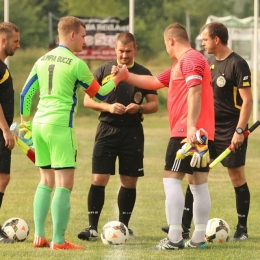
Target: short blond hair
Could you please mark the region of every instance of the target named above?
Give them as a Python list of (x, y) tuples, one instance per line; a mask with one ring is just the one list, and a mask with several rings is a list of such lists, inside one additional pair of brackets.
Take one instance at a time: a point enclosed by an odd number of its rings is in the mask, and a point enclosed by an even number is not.
[(85, 23), (83, 21), (76, 17), (70, 16), (67, 16), (60, 18), (58, 25), (58, 34), (61, 36), (65, 36), (69, 34), (70, 32), (74, 31), (75, 33), (79, 33), (80, 29), (81, 26), (86, 27)]
[(19, 28), (14, 24), (10, 22), (4, 22), (0, 23), (0, 35), (5, 34), (7, 39), (10, 39), (12, 36), (12, 32), (14, 31), (18, 33), (20, 32)]

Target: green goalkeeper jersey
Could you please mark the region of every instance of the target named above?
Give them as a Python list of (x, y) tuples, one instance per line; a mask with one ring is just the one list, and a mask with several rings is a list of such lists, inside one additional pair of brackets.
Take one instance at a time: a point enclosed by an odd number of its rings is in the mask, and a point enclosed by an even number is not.
[(94, 79), (93, 75), (84, 61), (77, 57), (66, 47), (60, 45), (60, 46), (52, 50), (37, 60), (32, 69), (22, 91), (20, 99), (20, 111), (22, 115), (26, 116), (30, 115), (30, 111), (33, 97), (35, 93), (39, 90), (39, 101), (36, 113), (33, 120), (34, 122), (52, 124), (56, 125), (74, 127), (74, 118), (77, 112), (78, 102), (78, 92), (81, 87), (85, 91), (93, 85)]

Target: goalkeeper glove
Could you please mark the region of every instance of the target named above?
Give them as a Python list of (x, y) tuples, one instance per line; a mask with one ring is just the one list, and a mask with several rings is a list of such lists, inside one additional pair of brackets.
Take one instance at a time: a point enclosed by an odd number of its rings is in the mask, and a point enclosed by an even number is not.
[(32, 136), (32, 131), (31, 133), (32, 126), (30, 121), (27, 122), (25, 121), (19, 125), (19, 130), (18, 137), (29, 146), (32, 146), (33, 145)]
[(192, 156), (192, 158), (190, 164), (192, 167), (196, 167), (198, 168), (202, 167), (206, 167), (209, 162), (210, 162), (210, 158), (208, 148), (208, 135), (206, 131), (202, 128), (200, 128), (200, 129), (196, 131), (196, 138), (198, 143), (193, 146), (191, 144), (187, 143), (187, 138), (183, 139), (181, 143), (185, 142), (181, 149), (178, 150), (176, 154), (176, 159), (183, 159), (188, 156)]
[(210, 162), (210, 158), (209, 154), (208, 145), (206, 144), (196, 144), (195, 147), (195, 152), (193, 154), (190, 164), (193, 167), (199, 168), (204, 167), (206, 167), (209, 162)]
[(25, 128), (29, 130), (30, 131), (32, 131), (32, 125), (31, 121), (22, 121), (24, 122), (20, 124), (20, 128)]
[(182, 140), (181, 143), (185, 142), (181, 148), (182, 149), (179, 149), (176, 153), (176, 160), (183, 159), (188, 156), (193, 155), (193, 154), (195, 150), (195, 149), (191, 144), (187, 143), (187, 138), (186, 138)]
[(199, 168), (202, 167), (206, 167), (207, 165), (210, 161), (210, 157), (208, 147), (208, 135), (206, 131), (202, 128), (200, 128), (196, 133), (196, 138), (198, 142), (198, 144), (195, 144), (195, 151), (193, 154), (190, 164), (193, 167)]
[(201, 129), (197, 130), (195, 135), (196, 135), (197, 142), (200, 144), (208, 144), (208, 134), (203, 128), (199, 128)]

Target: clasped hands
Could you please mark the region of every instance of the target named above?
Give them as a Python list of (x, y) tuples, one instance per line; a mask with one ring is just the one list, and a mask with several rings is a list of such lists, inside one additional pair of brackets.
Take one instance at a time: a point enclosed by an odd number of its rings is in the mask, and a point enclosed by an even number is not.
[(184, 143), (181, 149), (178, 150), (176, 154), (176, 159), (183, 159), (187, 157), (188, 156), (192, 156), (192, 158), (190, 164), (193, 167), (199, 168), (202, 167), (206, 167), (210, 160), (209, 152), (208, 147), (208, 135), (206, 131), (202, 128), (196, 131), (196, 137), (197, 141), (195, 144), (191, 144), (187, 142), (187, 138), (183, 139), (180, 143)]
[(120, 81), (125, 80), (128, 76), (129, 72), (126, 65), (118, 64), (117, 66), (113, 65), (111, 69), (111, 74), (115, 77), (117, 77)]
[[(115, 103), (110, 105), (109, 112), (115, 114), (125, 114), (123, 113), (136, 114), (139, 110), (139, 105), (135, 103), (131, 103), (126, 106), (125, 106), (122, 104), (119, 103)], [(126, 65), (120, 64), (116, 65), (113, 65), (111, 69), (111, 74), (115, 77), (117, 77), (120, 81), (124, 80), (128, 77), (129, 73), (129, 72)]]

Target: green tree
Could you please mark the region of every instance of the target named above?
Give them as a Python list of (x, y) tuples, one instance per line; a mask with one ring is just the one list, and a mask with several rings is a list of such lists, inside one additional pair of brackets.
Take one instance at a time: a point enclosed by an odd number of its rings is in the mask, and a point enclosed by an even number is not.
[[(164, 52), (163, 32), (167, 25), (174, 22), (178, 22), (186, 26), (186, 18), (188, 14), (190, 21), (190, 37), (192, 44), (199, 33), (200, 28), (206, 21), (209, 15), (221, 16), (234, 15), (241, 18), (253, 15), (253, 0), (243, 0), (239, 1), (231, 0), (152, 0), (135, 0), (134, 34), (135, 34), (139, 48), (139, 55), (146, 59), (158, 56), (158, 52)], [(61, 1), (45, 0), (13, 0), (9, 2), (10, 6), (10, 21), (15, 23), (21, 28), (21, 43), (23, 48), (35, 46), (47, 48), (49, 43), (48, 13), (52, 12), (57, 18), (65, 15), (84, 16), (93, 16), (103, 18), (115, 16), (121, 19), (126, 19), (129, 15), (129, 1), (125, 0), (105, 0), (107, 1), (99, 0), (94, 1), (92, 0), (65, 0)], [(4, 0), (0, 0), (0, 19), (4, 20)], [(53, 32), (56, 33), (57, 21), (53, 19)]]
[[(14, 23), (20, 28), (21, 32), (21, 45), (22, 47), (26, 47), (34, 45), (38, 45), (40, 41), (39, 42), (40, 35), (36, 30), (40, 30), (41, 24), (39, 23), (39, 19), (36, 14), (37, 14), (37, 11), (41, 8), (29, 3), (29, 1), (25, 0), (27, 1), (12, 0), (9, 4), (9, 21)], [(0, 6), (0, 18), (3, 22), (4, 18), (4, 0), (1, 0), (2, 4)]]
[(66, 15), (66, 12), (62, 12), (61, 10), (59, 1), (47, 0), (34, 0), (36, 6), (40, 6), (40, 7), (37, 11), (37, 15), (38, 17), (42, 17), (41, 22), (42, 22), (44, 26), (42, 26), (40, 34), (44, 36), (45, 36), (44, 39), (43, 43), (45, 47), (48, 46), (50, 38), (46, 36), (49, 36), (49, 13), (53, 14), (52, 21), (52, 26), (53, 36), (54, 40), (57, 34), (57, 30), (58, 18), (64, 15)]
[[(36, 47), (48, 47), (49, 40), (48, 27), (48, 12), (50, 11), (54, 13), (58, 16), (61, 16), (63, 13), (58, 10), (60, 6), (58, 1), (48, 0), (22, 0), (24, 1), (17, 0), (9, 1), (9, 21), (17, 24), (20, 29), (21, 33), (21, 44), (22, 48), (25, 48), (33, 46)], [(3, 21), (4, 19), (4, 0), (0, 0), (0, 20)]]
[(194, 43), (196, 37), (199, 33), (200, 27), (205, 23), (208, 16), (213, 14), (219, 16), (229, 15), (232, 7), (235, 1), (231, 0), (202, 0), (198, 1), (194, 0), (154, 0), (152, 1), (146, 0), (135, 1), (135, 33), (142, 55), (148, 58), (162, 50), (164, 50), (163, 32), (167, 25), (171, 23), (178, 22), (186, 26), (186, 17), (189, 17), (190, 21), (190, 34), (191, 42)]
[(76, 16), (94, 16), (100, 18), (104, 18), (113, 16), (118, 17), (124, 20), (127, 16), (128, 18), (129, 8), (129, 2), (126, 0), (116, 0), (118, 1), (111, 0), (105, 0), (107, 1), (99, 0), (94, 1), (92, 0), (84, 0), (86, 1), (78, 0), (65, 0), (60, 3), (60, 10), (61, 12)]

